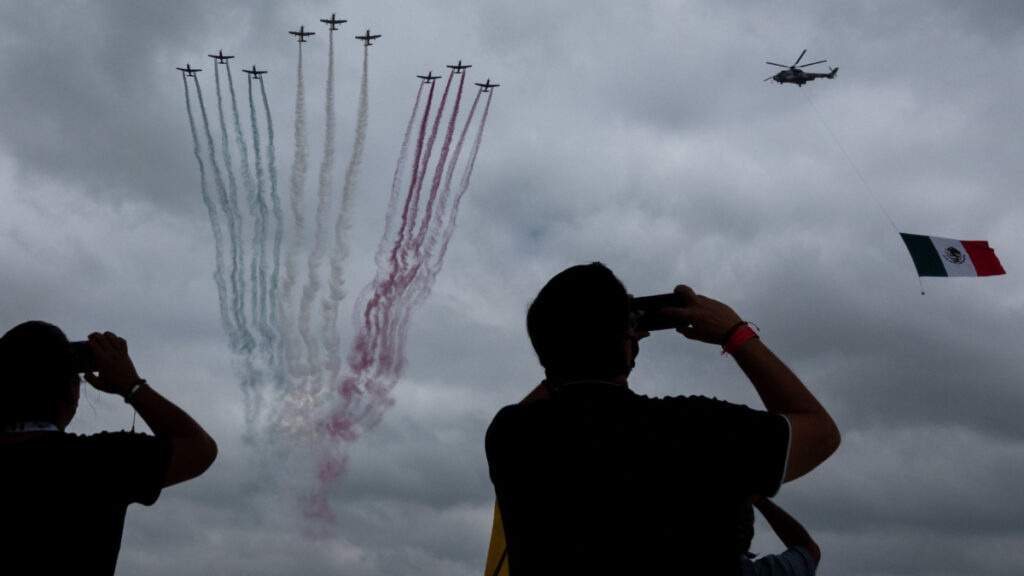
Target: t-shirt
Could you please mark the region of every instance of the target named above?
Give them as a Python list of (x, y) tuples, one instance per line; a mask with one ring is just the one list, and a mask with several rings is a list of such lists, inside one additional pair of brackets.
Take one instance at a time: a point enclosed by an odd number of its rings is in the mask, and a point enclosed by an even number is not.
[(87, 436), (49, 432), (22, 441), (0, 442), (0, 530), (0, 572), (14, 574), (114, 574), (127, 505), (134, 502), (150, 506), (158, 498), (166, 476), (172, 449), (169, 439), (127, 432), (103, 433)]
[(585, 382), (562, 385), (549, 400), (509, 406), (499, 411), (487, 431), (486, 446), (489, 467), (505, 527), (510, 574), (739, 574), (736, 550), (737, 503), (753, 494), (769, 496), (776, 492), (784, 476), (790, 438), (787, 418), (706, 397), (649, 398), (612, 383)]
[(741, 556), (742, 576), (814, 576), (816, 569), (814, 562), (810, 554), (805, 548), (798, 546), (789, 548), (781, 554), (769, 554), (752, 559)]

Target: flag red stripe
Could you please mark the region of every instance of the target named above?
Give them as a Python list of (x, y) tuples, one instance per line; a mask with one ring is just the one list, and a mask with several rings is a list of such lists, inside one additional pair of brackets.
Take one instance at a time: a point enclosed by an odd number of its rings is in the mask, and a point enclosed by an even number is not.
[(990, 248), (987, 241), (960, 241), (970, 257), (978, 276), (982, 276), (1003, 275), (1005, 272), (993, 249)]

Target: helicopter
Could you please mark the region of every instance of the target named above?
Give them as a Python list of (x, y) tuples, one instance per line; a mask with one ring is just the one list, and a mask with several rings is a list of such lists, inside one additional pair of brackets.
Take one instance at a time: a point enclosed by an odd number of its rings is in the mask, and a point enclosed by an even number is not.
[(798, 66), (807, 50), (805, 48), (793, 65), (787, 66), (771, 62), (766, 62), (767, 64), (781, 67), (787, 69), (765, 79), (763, 81), (774, 80), (780, 84), (787, 83), (792, 83), (802, 87), (804, 84), (817, 78), (835, 78), (838, 68), (830, 68), (830, 73), (820, 73), (804, 72), (802, 68), (826, 62), (828, 60), (822, 60)]

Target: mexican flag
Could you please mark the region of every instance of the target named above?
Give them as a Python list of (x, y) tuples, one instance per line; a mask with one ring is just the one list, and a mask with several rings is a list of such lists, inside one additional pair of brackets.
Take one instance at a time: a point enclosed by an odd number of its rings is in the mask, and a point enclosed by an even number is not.
[(900, 233), (912, 257), (919, 276), (945, 277), (960, 276), (989, 276), (1006, 274), (994, 252), (989, 246), (987, 241), (969, 241), (902, 233)]

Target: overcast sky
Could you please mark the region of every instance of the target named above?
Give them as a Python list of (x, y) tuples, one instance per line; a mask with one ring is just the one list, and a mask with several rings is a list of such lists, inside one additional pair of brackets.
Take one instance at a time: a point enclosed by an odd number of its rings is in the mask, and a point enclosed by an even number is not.
[[(803, 522), (822, 547), (822, 573), (845, 575), (1018, 574), (1023, 563), (1024, 391), (1020, 366), (1024, 254), (1021, 244), (1024, 111), (1020, 105), (1024, 56), (1024, 10), (1018, 2), (899, 2), (587, 1), (259, 2), (186, 0), (160, 3), (104, 0), (66, 3), (7, 2), (0, 5), (0, 220), (0, 323), (4, 330), (29, 318), (56, 322), (75, 340), (99, 329), (126, 336), (140, 374), (204, 425), (221, 446), (219, 460), (202, 478), (166, 490), (155, 506), (129, 508), (117, 574), (469, 575), (483, 571), (493, 500), (483, 449), (484, 430), (497, 409), (520, 398), (543, 377), (524, 332), (525, 307), (548, 277), (573, 264), (602, 260), (638, 295), (666, 292), (679, 282), (726, 302), (761, 328), (761, 338), (797, 372), (834, 416), (844, 434), (841, 449), (819, 469), (782, 489), (777, 501)], [(328, 527), (304, 519), (298, 502), (315, 481), (301, 440), (250, 423), (242, 383), (248, 365), (225, 331), (215, 276), (215, 238), (203, 199), (179, 66), (196, 66), (212, 126), (216, 121), (212, 51), (236, 55), (231, 65), (241, 105), (244, 67), (266, 69), (282, 198), (286, 196), (294, 157), (298, 44), (286, 33), (303, 25), (316, 33), (303, 48), (310, 169), (302, 204), (310, 228), (326, 128), (327, 28), (317, 20), (333, 13), (349, 20), (335, 36), (336, 163), (332, 191), (338, 196), (355, 131), (363, 50), (353, 36), (369, 28), (382, 36), (369, 51), (366, 149), (353, 198), (346, 299), (340, 303), (341, 351), (346, 356), (356, 327), (350, 319), (359, 294), (373, 278), (396, 164), (421, 75), (463, 59), (471, 82), (497, 82), (483, 139), (445, 261), (429, 296), (411, 315), (403, 370), (377, 428), (333, 450), (347, 456), (347, 474), (325, 488), (337, 521)], [(704, 394), (757, 406), (757, 397), (733, 362), (716, 349), (665, 331), (645, 341), (630, 385), (642, 394)], [(991, 242), (1008, 275), (990, 278), (918, 279), (897, 231)], [(70, 430), (80, 433), (131, 427), (132, 414), (122, 401), (88, 392)], [(806, 50), (805, 62), (826, 59), (839, 75), (800, 87), (761, 81)], [(782, 550), (759, 521), (755, 552)], [(312, 228), (297, 240), (302, 291)]]

